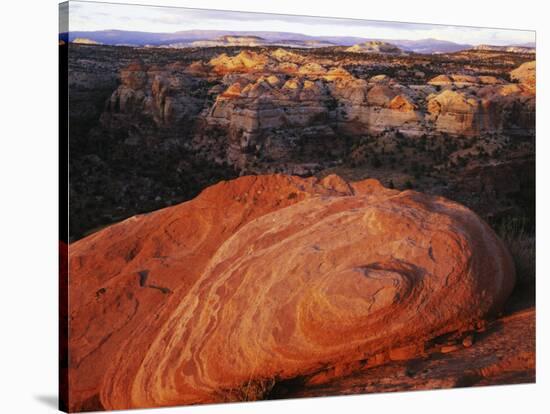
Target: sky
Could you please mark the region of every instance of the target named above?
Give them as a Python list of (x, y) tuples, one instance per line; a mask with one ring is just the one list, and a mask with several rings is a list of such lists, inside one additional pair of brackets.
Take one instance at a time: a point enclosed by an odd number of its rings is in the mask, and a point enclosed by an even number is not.
[[(71, 0), (69, 8), (70, 31), (123, 30), (168, 33), (186, 30), (270, 31), (299, 33), (314, 36), (353, 36), (380, 39), (401, 39), (414, 40), (433, 38), (467, 44), (517, 45), (535, 41), (535, 31), (409, 23), (285, 15), (193, 9), (183, 8), (84, 2)], [(64, 31), (63, 26), (65, 22), (60, 19), (60, 30)]]

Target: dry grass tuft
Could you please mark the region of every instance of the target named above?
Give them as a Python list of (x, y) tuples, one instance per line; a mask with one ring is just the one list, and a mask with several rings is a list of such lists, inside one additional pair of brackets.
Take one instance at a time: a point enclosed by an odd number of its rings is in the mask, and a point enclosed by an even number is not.
[(224, 400), (228, 402), (257, 401), (266, 399), (276, 383), (276, 379), (267, 379), (263, 380), (259, 379), (249, 379), (242, 387), (224, 391)]

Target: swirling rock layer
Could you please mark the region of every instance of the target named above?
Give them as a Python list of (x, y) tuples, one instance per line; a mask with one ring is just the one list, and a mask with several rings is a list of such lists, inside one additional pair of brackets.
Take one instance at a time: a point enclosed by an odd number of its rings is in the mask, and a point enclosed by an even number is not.
[(75, 410), (90, 408), (120, 409), (263, 398), (274, 383), (318, 372), (333, 365), (372, 358), (383, 352), (420, 343), (447, 332), (465, 329), (501, 307), (515, 284), (511, 257), (489, 227), (468, 209), (450, 201), (413, 192), (384, 189), (375, 179), (350, 184), (333, 175), (321, 180), (278, 175), (241, 178), (210, 187), (192, 201), (146, 215), (133, 217), (70, 245), (70, 406)]

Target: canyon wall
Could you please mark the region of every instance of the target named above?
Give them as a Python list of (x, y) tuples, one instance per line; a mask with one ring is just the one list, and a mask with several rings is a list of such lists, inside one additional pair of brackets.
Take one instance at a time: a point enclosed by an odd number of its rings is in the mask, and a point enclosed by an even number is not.
[[(535, 110), (534, 65), (530, 63), (529, 69), (517, 69), (511, 73), (512, 82), (492, 76), (452, 75), (439, 75), (425, 82), (400, 82), (386, 75), (375, 75), (366, 79), (357, 77), (329, 60), (312, 61), (297, 53), (279, 49), (269, 54), (243, 50), (235, 56), (219, 55), (206, 62), (198, 61), (186, 66), (176, 63), (160, 67), (147, 67), (138, 63), (121, 70), (121, 84), (108, 101), (102, 120), (111, 128), (126, 127), (149, 119), (169, 135), (176, 135), (198, 123), (191, 146), (203, 149), (219, 162), (224, 161), (242, 170), (259, 157), (284, 161), (294, 161), (304, 154), (311, 154), (312, 148), (323, 147), (323, 151), (336, 157), (343, 152), (342, 135), (378, 134), (392, 129), (410, 138), (444, 133), (456, 137), (470, 137), (482, 134), (525, 134), (534, 130)], [(201, 87), (200, 83), (213, 85), (206, 100), (193, 97), (193, 91)]]

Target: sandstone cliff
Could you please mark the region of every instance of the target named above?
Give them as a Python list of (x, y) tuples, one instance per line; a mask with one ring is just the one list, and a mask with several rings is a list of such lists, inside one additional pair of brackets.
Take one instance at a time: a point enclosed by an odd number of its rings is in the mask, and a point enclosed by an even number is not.
[[(474, 136), (483, 133), (512, 133), (520, 131), (528, 132), (534, 130), (535, 110), (535, 100), (534, 89), (527, 84), (507, 83), (492, 76), (441, 75), (430, 80), (428, 84), (442, 88), (441, 92), (432, 94), (427, 97), (427, 103), (428, 119), (434, 123), (437, 130), (455, 135)], [(514, 80), (514, 73), (519, 73), (519, 68), (511, 72), (511, 76)]]
[(191, 123), (202, 107), (202, 101), (194, 96), (194, 90), (198, 88), (197, 81), (186, 74), (185, 68), (177, 63), (162, 67), (145, 65), (138, 61), (121, 70), (120, 75), (121, 84), (109, 99), (101, 119), (102, 123), (110, 128), (119, 128), (142, 127), (145, 122), (152, 122), (158, 127), (176, 127), (183, 122)]
[[(363, 133), (378, 134), (392, 128), (413, 139), (428, 134), (446, 134), (469, 137), (485, 133), (521, 133), (533, 130), (535, 116), (534, 63), (525, 64), (511, 73), (514, 84), (490, 75), (479, 76), (460, 74), (438, 75), (419, 86), (418, 81), (401, 82), (386, 75), (361, 79), (329, 60), (308, 61), (302, 54), (282, 49), (268, 53), (244, 50), (233, 56), (222, 53), (205, 62), (199, 60), (187, 66), (178, 62), (163, 66), (148, 66), (137, 61), (120, 71), (121, 84), (108, 101), (101, 121), (110, 129), (149, 131), (152, 125), (170, 137), (178, 137), (182, 131), (189, 133), (195, 124), (199, 125), (190, 145), (209, 155), (214, 162), (227, 162), (242, 172), (250, 171), (259, 154), (280, 164), (285, 162), (300, 163), (300, 157), (313, 158), (312, 147), (325, 146), (333, 159), (342, 155), (343, 142), (337, 139), (340, 134), (356, 135)], [(196, 91), (212, 84), (207, 96), (198, 96)]]

